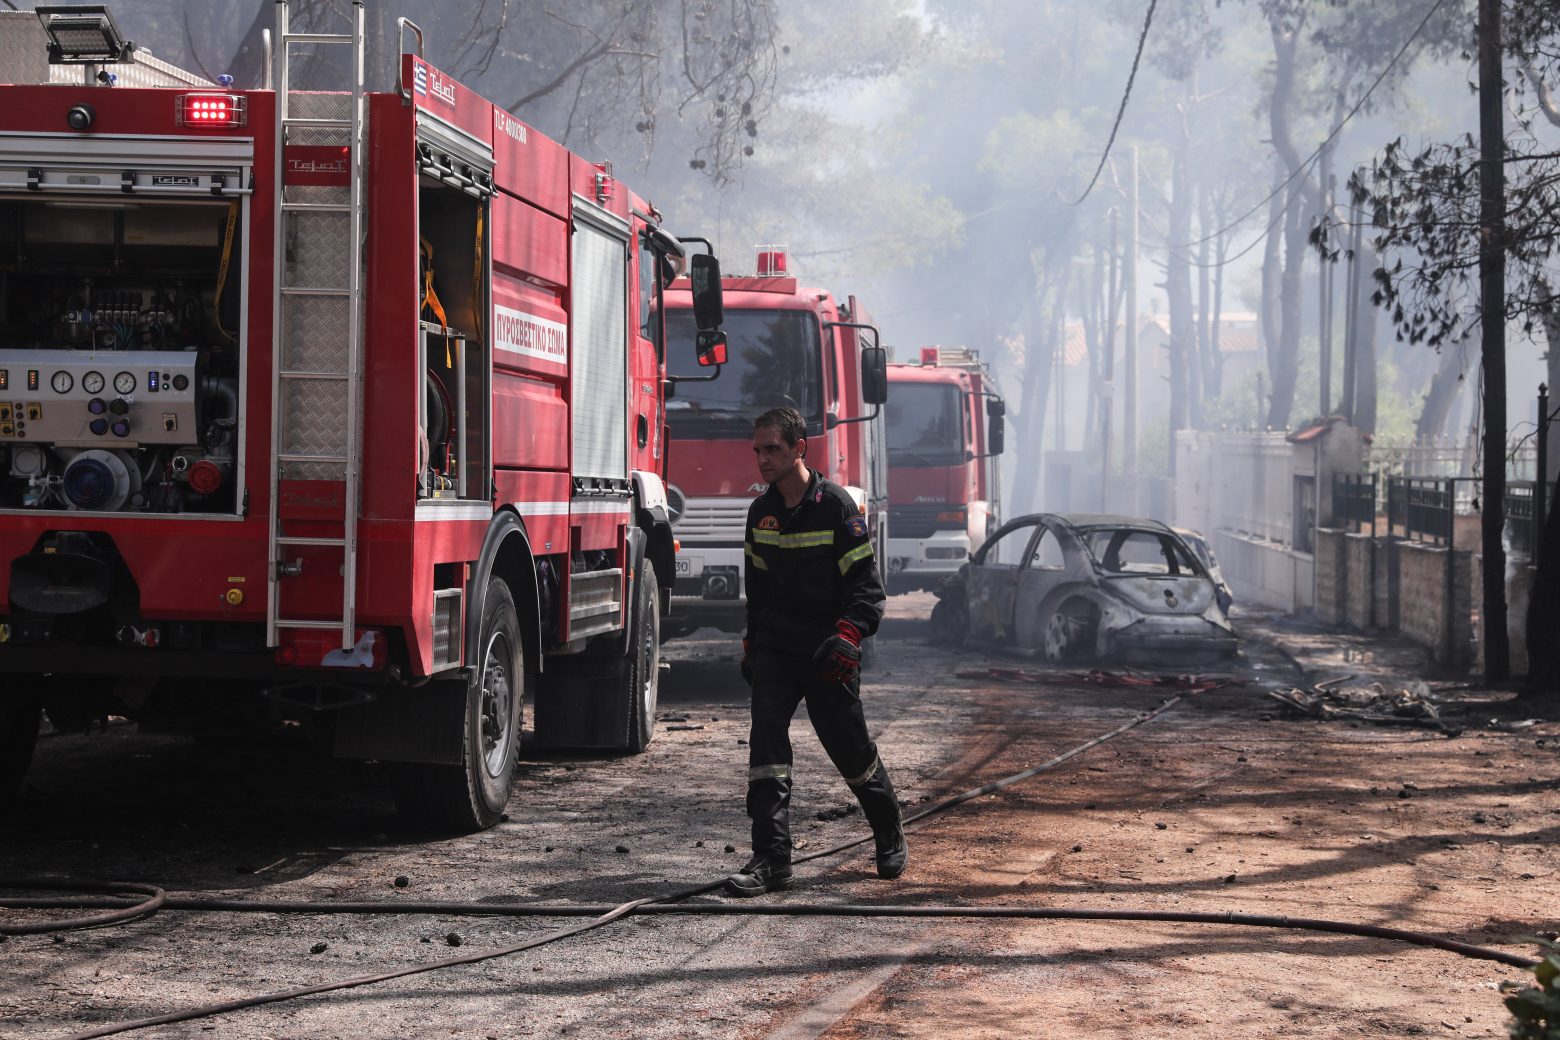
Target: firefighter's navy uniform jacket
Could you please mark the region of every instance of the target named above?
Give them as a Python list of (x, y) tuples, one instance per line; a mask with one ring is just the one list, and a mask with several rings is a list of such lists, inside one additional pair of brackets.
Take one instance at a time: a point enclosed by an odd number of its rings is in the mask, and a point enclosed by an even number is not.
[(777, 487), (772, 484), (749, 508), (745, 538), (745, 582), (747, 602), (748, 637), (754, 646), (809, 659), (818, 645), (832, 634), (839, 619), (850, 621), (865, 638), (876, 632), (882, 616), (885, 596), (865, 521), (851, 497), (842, 488), (814, 472), (801, 501), (794, 509), (787, 508)]
[(792, 756), (788, 727), (797, 708), (803, 702), (826, 753), (855, 793), (875, 830), (898, 826), (898, 803), (865, 723), (857, 679), (846, 683), (827, 680), (812, 657), (842, 619), (852, 623), (865, 639), (875, 633), (882, 618), (885, 595), (865, 520), (846, 491), (814, 472), (799, 505), (789, 509), (773, 484), (749, 508), (745, 537), (745, 582), (753, 683), (747, 809), (753, 823), (753, 852), (778, 862), (790, 862), (791, 848), (788, 820)]

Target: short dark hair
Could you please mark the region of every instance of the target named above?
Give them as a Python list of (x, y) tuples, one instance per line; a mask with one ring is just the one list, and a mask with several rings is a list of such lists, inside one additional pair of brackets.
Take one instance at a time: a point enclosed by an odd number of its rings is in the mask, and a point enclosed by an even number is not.
[(775, 430), (790, 447), (794, 447), (799, 440), (806, 437), (806, 424), (800, 413), (793, 407), (777, 407), (764, 412), (754, 422), (754, 431), (767, 427)]

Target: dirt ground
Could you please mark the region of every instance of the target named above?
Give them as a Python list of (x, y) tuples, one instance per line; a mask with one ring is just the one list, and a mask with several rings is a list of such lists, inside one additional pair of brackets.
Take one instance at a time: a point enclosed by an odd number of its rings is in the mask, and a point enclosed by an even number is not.
[[(1401, 644), (1312, 630), (1278, 619), (1246, 617), (1245, 683), (1191, 695), (1162, 716), (1037, 777), (914, 825), (910, 871), (895, 885), (875, 880), (861, 851), (799, 867), (797, 888), (772, 900), (1171, 909), (1325, 918), (1413, 929), (1530, 955), (1520, 938), (1559, 927), (1560, 724), (1533, 707), (1441, 677), (1431, 685), (1456, 736), (1408, 726), (1296, 719), (1264, 690), (1352, 675), (1348, 685), (1408, 685), (1424, 667), (1418, 653)], [(1374, 939), (1270, 929), (1133, 923), (640, 917), (512, 958), (130, 1035), (264, 1038), (433, 1036), (829, 1038), (1505, 1036), (1499, 981), (1521, 977), (1514, 968)], [(720, 876), (745, 858), (745, 714), (728, 636), (671, 643), (656, 743), (637, 759), (527, 754), (506, 822), (481, 836), (436, 841), (400, 833), (373, 766), (328, 762), (297, 732), (215, 744), (115, 727), (102, 734), (45, 738), (23, 805), (0, 834), (0, 873), (148, 880), (182, 892), (257, 898), (616, 903)], [(512, 944), (570, 922), (536, 918), (165, 913), (122, 928), (12, 939), (0, 949), (0, 1037), (59, 1037), (80, 1028)], [(1164, 690), (956, 677), (993, 666), (1039, 671), (1033, 662), (930, 647), (925, 638), (927, 595), (893, 597), (880, 667), (867, 680), (867, 714), (909, 810), (1054, 757), (1158, 705)], [(802, 718), (798, 720), (795, 832), (808, 852), (864, 832)]]

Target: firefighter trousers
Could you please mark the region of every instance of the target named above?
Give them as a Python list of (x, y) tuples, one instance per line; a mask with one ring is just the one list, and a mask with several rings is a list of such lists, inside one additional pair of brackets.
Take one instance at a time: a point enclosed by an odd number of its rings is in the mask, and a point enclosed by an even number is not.
[(752, 823), (753, 852), (774, 862), (789, 863), (792, 850), (789, 826), (789, 806), (792, 783), (792, 748), (788, 730), (797, 707), (805, 702), (809, 719), (827, 755), (856, 796), (875, 834), (895, 832), (900, 822), (899, 805), (885, 767), (868, 732), (859, 695), (859, 681), (840, 683), (825, 679), (813, 661), (755, 647), (751, 659), (753, 673), (747, 811)]

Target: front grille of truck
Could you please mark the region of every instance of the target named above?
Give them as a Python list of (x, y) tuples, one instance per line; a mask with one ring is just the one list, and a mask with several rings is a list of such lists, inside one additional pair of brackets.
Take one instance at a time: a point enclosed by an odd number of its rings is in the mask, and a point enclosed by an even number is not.
[(960, 509), (960, 506), (944, 504), (929, 505), (893, 505), (889, 511), (889, 532), (891, 538), (920, 539), (930, 538), (936, 530), (963, 530), (966, 525), (962, 522), (937, 521), (939, 513)]
[(686, 547), (694, 545), (741, 548), (745, 537), (745, 523), (750, 501), (745, 499), (721, 498), (688, 498), (682, 515), (674, 527), (675, 537)]

